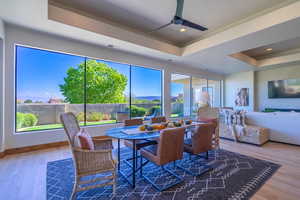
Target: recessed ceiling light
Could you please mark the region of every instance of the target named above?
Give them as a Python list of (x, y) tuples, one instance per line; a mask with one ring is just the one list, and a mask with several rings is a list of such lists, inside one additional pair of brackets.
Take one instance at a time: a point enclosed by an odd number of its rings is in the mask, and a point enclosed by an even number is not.
[(272, 51), (274, 49), (270, 48), (268, 48), (264, 50), (268, 51)]
[(182, 28), (181, 27), (180, 32), (186, 32), (188, 30), (184, 28)]

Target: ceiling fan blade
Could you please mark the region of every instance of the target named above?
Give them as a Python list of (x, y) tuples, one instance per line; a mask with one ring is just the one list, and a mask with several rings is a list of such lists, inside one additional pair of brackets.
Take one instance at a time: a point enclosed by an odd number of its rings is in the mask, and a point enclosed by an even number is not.
[(184, 0), (177, 0), (177, 2), (176, 15), (174, 16), (177, 16), (181, 18), (183, 14)]
[(181, 25), (196, 29), (202, 31), (204, 31), (209, 30), (207, 28), (202, 26), (189, 21), (184, 19), (182, 19), (182, 24)]
[(147, 33), (152, 33), (160, 30), (172, 24), (173, 24), (172, 20), (171, 22), (161, 26)]

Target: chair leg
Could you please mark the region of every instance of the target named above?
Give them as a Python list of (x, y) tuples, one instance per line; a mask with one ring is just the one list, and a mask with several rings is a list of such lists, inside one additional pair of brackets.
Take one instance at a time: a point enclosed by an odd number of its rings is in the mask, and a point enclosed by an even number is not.
[(71, 200), (75, 200), (76, 198), (77, 182), (78, 183), (77, 177), (75, 177), (75, 181), (73, 187), (72, 193), (70, 199)]
[(138, 164), (138, 150), (136, 148), (135, 157), (135, 161), (136, 163), (135, 165), (137, 168)]
[[(200, 171), (202, 172), (196, 173), (192, 172), (192, 171), (187, 169), (187, 168), (180, 165), (177, 165), (175, 166), (182, 170), (193, 176), (199, 176), (205, 174), (207, 172), (208, 172), (213, 169), (211, 166), (205, 164), (205, 165), (200, 166), (204, 169)], [(190, 156), (192, 155), (190, 154), (189, 154)], [(207, 154), (208, 156), (208, 151)]]
[(143, 158), (144, 157), (140, 156), (140, 168), (141, 166), (140, 171), (140, 176), (144, 175), (143, 174)]
[(170, 188), (184, 181), (183, 180), (180, 176), (179, 176), (173, 172), (163, 166), (161, 166), (161, 168), (162, 170), (167, 172), (172, 175), (176, 178), (176, 181), (173, 183), (169, 184), (164, 187), (161, 187), (154, 183), (154, 182), (144, 175), (143, 174), (143, 178), (147, 181), (156, 189), (161, 192)]
[(117, 195), (116, 194), (116, 186), (117, 182), (116, 177), (116, 173), (114, 170), (113, 174), (114, 178), (113, 177), (114, 182), (113, 187), (113, 196)]

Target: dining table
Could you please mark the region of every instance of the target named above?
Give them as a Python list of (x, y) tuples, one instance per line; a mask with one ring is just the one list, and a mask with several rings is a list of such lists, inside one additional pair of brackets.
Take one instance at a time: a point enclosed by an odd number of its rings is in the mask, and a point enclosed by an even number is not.
[[(134, 189), (136, 185), (136, 172), (138, 172), (141, 168), (141, 166), (137, 168), (137, 153), (136, 144), (137, 140), (150, 140), (159, 137), (162, 130), (143, 131), (139, 130), (139, 126), (123, 126), (125, 127), (120, 127), (109, 129), (105, 131), (106, 136), (108, 136), (112, 138), (117, 139), (117, 147), (118, 167), (118, 171), (127, 181)], [(121, 164), (120, 141), (122, 140), (128, 140), (132, 141), (133, 146), (132, 151), (132, 164), (130, 167), (132, 168), (132, 172), (129, 174), (124, 173), (120, 168)], [(180, 127), (190, 128), (197, 125), (206, 124), (203, 122), (193, 122), (190, 124), (183, 125)], [(132, 176), (132, 179), (130, 180), (129, 176)]]

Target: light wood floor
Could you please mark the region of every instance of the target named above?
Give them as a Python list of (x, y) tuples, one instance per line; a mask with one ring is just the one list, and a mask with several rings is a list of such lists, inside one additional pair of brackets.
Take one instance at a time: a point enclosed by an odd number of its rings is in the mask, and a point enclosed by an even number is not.
[[(61, 147), (21, 154), (8, 156), (0, 160), (0, 199), (3, 200), (42, 200), (46, 199), (46, 168), (47, 162), (72, 157), (67, 147)], [(235, 143), (230, 141), (222, 140), (221, 148), (231, 151), (277, 163), (282, 166), (253, 197), (254, 200), (264, 200), (268, 199), (275, 200), (300, 200), (300, 147), (276, 143), (268, 143), (261, 147), (251, 145)]]

